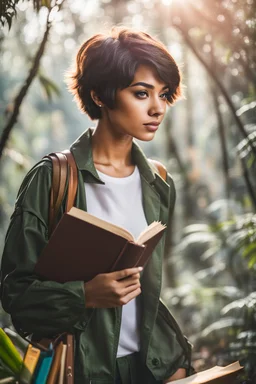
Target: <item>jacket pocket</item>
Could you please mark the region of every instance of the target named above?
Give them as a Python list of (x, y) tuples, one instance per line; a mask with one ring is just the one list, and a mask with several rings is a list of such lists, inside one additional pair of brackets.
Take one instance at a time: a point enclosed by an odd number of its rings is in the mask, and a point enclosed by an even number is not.
[(163, 303), (161, 299), (160, 298), (159, 304), (159, 308), (158, 310), (159, 314), (175, 332), (180, 345), (184, 351), (185, 355), (187, 356), (190, 361), (191, 358), (191, 351), (192, 347), (185, 336), (183, 334), (177, 322), (173, 316), (171, 314), (168, 309)]
[(182, 367), (188, 369), (190, 365), (191, 355), (191, 347), (187, 340), (181, 331), (178, 324), (164, 304), (160, 300), (156, 319), (150, 341), (147, 357), (147, 365), (150, 370), (156, 379), (163, 379), (172, 375), (177, 369)]

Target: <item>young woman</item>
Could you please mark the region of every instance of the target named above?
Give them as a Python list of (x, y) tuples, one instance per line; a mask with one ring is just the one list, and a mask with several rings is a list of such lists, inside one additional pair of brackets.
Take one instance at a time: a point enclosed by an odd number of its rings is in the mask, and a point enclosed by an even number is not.
[[(75, 335), (75, 384), (126, 383), (163, 383), (187, 376), (190, 371), (190, 347), (170, 313), (160, 300), (162, 262), (165, 240), (163, 236), (144, 270), (134, 268), (112, 273), (100, 274), (89, 282), (77, 281), (62, 284), (51, 281), (42, 281), (33, 272), (35, 264), (48, 240), (48, 212), (52, 173), (51, 161), (42, 160), (28, 173), (20, 189), (8, 232), (2, 262), (2, 283), (1, 296), (4, 309), (10, 314), (17, 331), (34, 333), (38, 338), (69, 331)], [(81, 209), (129, 230), (136, 236), (152, 221), (159, 220), (167, 225), (167, 237), (170, 230), (169, 223), (175, 201), (175, 190), (170, 174), (165, 182), (148, 161), (133, 138), (148, 142), (153, 139), (165, 114), (167, 106), (173, 103), (180, 94), (180, 73), (175, 61), (162, 44), (147, 34), (126, 29), (113, 29), (110, 35), (95, 35), (81, 46), (76, 59), (76, 68), (72, 74), (69, 86), (82, 110), (92, 118), (98, 120), (96, 128), (85, 131), (70, 148), (78, 167), (79, 182), (75, 205)], [(63, 204), (59, 218), (65, 209)]]

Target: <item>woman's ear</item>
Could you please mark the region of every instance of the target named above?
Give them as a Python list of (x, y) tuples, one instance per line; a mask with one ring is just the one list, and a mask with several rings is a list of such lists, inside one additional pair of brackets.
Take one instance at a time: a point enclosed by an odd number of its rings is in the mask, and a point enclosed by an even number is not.
[(90, 94), (92, 99), (97, 106), (101, 108), (102, 106), (103, 108), (103, 104), (99, 97), (94, 90), (91, 90)]

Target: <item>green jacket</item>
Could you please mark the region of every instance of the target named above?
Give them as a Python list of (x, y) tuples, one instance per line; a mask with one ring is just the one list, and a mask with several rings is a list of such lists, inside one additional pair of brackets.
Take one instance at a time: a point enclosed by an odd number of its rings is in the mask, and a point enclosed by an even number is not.
[[(11, 315), (13, 323), (19, 332), (32, 333), (39, 337), (43, 337), (67, 331), (75, 334), (75, 383), (87, 384), (114, 383), (116, 359), (121, 317), (121, 308), (101, 309), (86, 309), (83, 281), (75, 281), (62, 284), (51, 281), (40, 281), (33, 271), (34, 266), (41, 252), (48, 240), (48, 212), (52, 173), (51, 161), (43, 160), (32, 168), (25, 178), (20, 188), (9, 228), (6, 237), (6, 242), (2, 260), (1, 277), (1, 296), (3, 308)], [(142, 294), (141, 348), (140, 353), (142, 363), (146, 364), (156, 379), (161, 380), (168, 377), (180, 367), (187, 367), (189, 363), (184, 351), (185, 346), (190, 353), (190, 347), (170, 313), (160, 300), (162, 266), (165, 238), (162, 238), (146, 267), (141, 278)], [(142, 185), (144, 210), (148, 223), (157, 220), (167, 224), (175, 202), (175, 191), (172, 179), (168, 173), (167, 183), (153, 170), (137, 144), (133, 143), (132, 156), (140, 171)], [(71, 147), (79, 172), (79, 179), (76, 204), (80, 209), (86, 210), (86, 202), (84, 182), (102, 183), (94, 166), (91, 145), (91, 129), (82, 134)], [(59, 216), (63, 213), (64, 202)]]

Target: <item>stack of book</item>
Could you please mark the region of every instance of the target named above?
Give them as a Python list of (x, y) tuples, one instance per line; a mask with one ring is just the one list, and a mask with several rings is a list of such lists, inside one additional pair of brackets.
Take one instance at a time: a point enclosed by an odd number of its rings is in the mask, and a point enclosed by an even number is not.
[[(31, 379), (30, 383), (37, 384), (63, 384), (66, 365), (67, 344), (62, 341), (60, 341), (54, 350), (51, 344), (48, 349), (43, 351), (29, 344), (24, 358), (24, 363), (31, 375)], [(23, 383), (23, 377), (22, 372), (20, 378)]]
[[(53, 350), (51, 343), (48, 349), (42, 350), (30, 344), (28, 344), (24, 353), (24, 357), (21, 349), (17, 349), (4, 330), (0, 327), (0, 384), (63, 384), (65, 381), (65, 374), (67, 366), (70, 345), (73, 348), (69, 341), (68, 336), (66, 343), (61, 340)], [(170, 382), (170, 384), (202, 384), (206, 383), (217, 384), (233, 384), (236, 376), (243, 368), (238, 361), (225, 367), (216, 366), (186, 378)]]
[(0, 384), (17, 384), (15, 383), (24, 384), (63, 384), (65, 372), (66, 364), (67, 345), (62, 340), (58, 343), (57, 347), (53, 349), (51, 343), (48, 349), (42, 350), (30, 344), (28, 344), (24, 353), (14, 345), (10, 338), (2, 328), (0, 328)]

